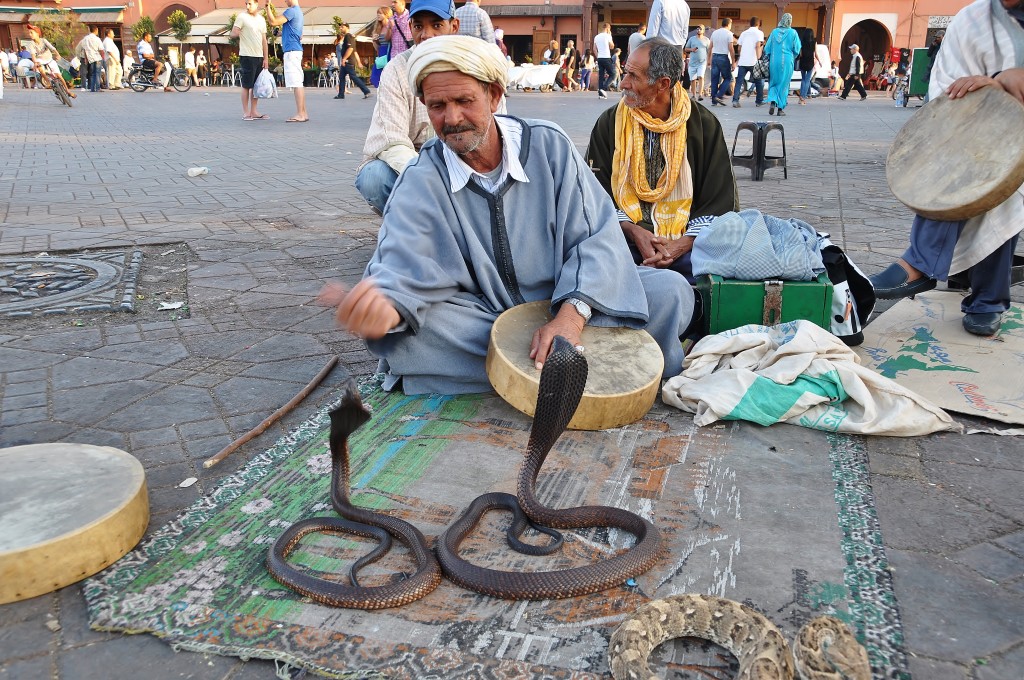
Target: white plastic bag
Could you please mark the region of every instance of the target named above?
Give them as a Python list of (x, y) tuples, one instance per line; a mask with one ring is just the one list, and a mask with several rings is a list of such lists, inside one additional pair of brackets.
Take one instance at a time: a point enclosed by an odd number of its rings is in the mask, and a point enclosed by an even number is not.
[(268, 69), (264, 68), (257, 77), (253, 87), (253, 97), (262, 99), (278, 97), (274, 78)]

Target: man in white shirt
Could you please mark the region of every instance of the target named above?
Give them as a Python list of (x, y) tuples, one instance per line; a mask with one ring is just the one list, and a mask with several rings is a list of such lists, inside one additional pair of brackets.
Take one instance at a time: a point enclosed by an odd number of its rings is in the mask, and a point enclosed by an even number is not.
[(120, 51), (114, 40), (115, 33), (113, 29), (108, 29), (102, 44), (106, 63), (108, 89), (113, 90), (117, 90), (122, 89), (123, 72), (122, 71)]
[[(77, 45), (76, 53), (80, 54), (88, 64), (88, 87), (91, 92), (101, 92), (100, 83), (101, 64), (103, 60), (103, 44), (98, 35), (98, 27), (93, 26)], [(83, 86), (86, 84), (83, 79)]]
[(733, 57), (735, 40), (731, 29), (732, 19), (724, 18), (720, 28), (713, 32), (710, 38), (712, 55), (711, 66), (711, 87), (712, 105), (725, 105), (724, 100), (732, 81)]
[[(750, 18), (750, 27), (741, 34), (737, 42), (740, 48), (738, 63), (738, 69), (732, 102), (733, 108), (740, 108), (739, 97), (745, 85), (745, 78), (748, 72), (752, 71), (754, 65), (761, 56), (765, 38), (760, 26), (761, 20), (755, 16)], [(764, 105), (763, 96), (763, 79), (752, 77), (756, 95), (756, 107)]]
[(628, 50), (629, 54), (632, 54), (646, 38), (645, 34), (647, 29), (645, 24), (640, 24), (635, 32), (629, 37), (628, 44)]
[(690, 9), (685, 0), (653, 0), (647, 25), (648, 30), (647, 37), (660, 37), (682, 48), (687, 41), (689, 27)]
[(612, 54), (614, 47), (614, 42), (611, 35), (611, 23), (603, 22), (599, 33), (594, 37), (595, 52), (597, 56), (599, 79), (599, 85), (598, 94), (599, 98), (607, 98), (606, 91), (613, 77), (614, 65)]
[(187, 73), (188, 77), (192, 80), (194, 85), (198, 86), (197, 67), (195, 56), (195, 46), (190, 46), (189, 50), (185, 53), (184, 62), (184, 67)]
[(414, 0), (411, 5), (410, 31), (414, 44), (413, 48), (391, 58), (382, 73), (378, 89), (378, 96), (363, 149), (364, 160), (357, 172), (355, 183), (357, 190), (376, 212), (382, 213), (398, 177), (408, 164), (417, 157), (420, 147), (435, 136), (426, 109), (410, 86), (408, 76), (408, 62), (416, 50), (416, 46), (436, 36), (458, 34), (460, 25), (452, 0)]

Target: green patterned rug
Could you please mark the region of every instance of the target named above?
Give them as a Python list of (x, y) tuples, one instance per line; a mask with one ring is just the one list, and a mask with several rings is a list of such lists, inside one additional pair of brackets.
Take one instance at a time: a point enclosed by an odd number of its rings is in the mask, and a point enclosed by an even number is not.
[[(263, 564), (267, 549), (286, 526), (301, 518), (331, 513), (328, 500), (329, 462), (326, 409), (315, 415), (109, 569), (84, 584), (93, 629), (157, 634), (179, 649), (275, 660), (333, 677), (591, 678), (605, 676), (607, 638), (621, 619), (647, 600), (682, 592), (708, 593), (742, 601), (770, 616), (789, 638), (809, 619), (827, 612), (848, 622), (868, 648), (876, 678), (908, 679), (900, 623), (867, 479), (866, 458), (860, 439), (782, 426), (762, 428), (737, 423), (694, 430), (690, 416), (660, 405), (639, 423), (606, 432), (569, 432), (559, 441), (541, 473), (540, 499), (561, 507), (593, 503), (623, 506), (651, 519), (663, 532), (663, 559), (634, 583), (585, 597), (541, 602), (503, 601), (466, 591), (446, 581), (430, 595), (405, 607), (374, 612), (329, 608), (301, 598), (269, 577)], [(381, 509), (414, 523), (430, 538), (439, 535), (478, 494), (494, 490), (512, 491), (531, 422), (494, 395), (409, 397), (382, 392), (374, 380), (360, 386), (374, 418), (351, 439), (356, 504)], [(523, 557), (504, 546), (504, 513), (491, 513), (464, 545), (463, 554), (478, 564), (509, 570), (558, 569), (592, 562), (630, 544), (633, 538), (603, 529), (568, 533), (562, 552), (547, 558)], [(660, 646), (651, 661), (685, 678), (732, 677), (735, 661), (716, 646), (675, 642)], [(324, 535), (304, 542), (291, 559), (311, 570), (342, 577), (353, 557), (368, 551), (366, 541)], [(379, 583), (413, 567), (403, 546), (363, 573), (366, 583)]]

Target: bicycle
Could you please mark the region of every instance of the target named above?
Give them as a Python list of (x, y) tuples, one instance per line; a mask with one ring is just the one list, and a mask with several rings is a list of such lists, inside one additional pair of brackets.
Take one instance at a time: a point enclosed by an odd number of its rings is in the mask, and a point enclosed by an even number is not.
[[(163, 89), (161, 83), (154, 79), (155, 70), (145, 69), (142, 65), (134, 64), (127, 76), (127, 81), (132, 90), (136, 92), (143, 92), (149, 88)], [(169, 83), (177, 92), (188, 92), (192, 86), (192, 81), (186, 69), (172, 66)]]
[(76, 96), (68, 90), (67, 85), (62, 76), (57, 76), (52, 73), (46, 65), (42, 65), (36, 72), (38, 76), (40, 83), (45, 87), (52, 90), (59, 101), (69, 107), (73, 107), (72, 99)]

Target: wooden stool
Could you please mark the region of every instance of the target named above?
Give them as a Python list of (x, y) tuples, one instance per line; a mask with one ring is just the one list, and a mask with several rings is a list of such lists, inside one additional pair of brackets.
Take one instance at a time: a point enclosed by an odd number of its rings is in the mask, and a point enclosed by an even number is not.
[(67, 586), (94, 574), (118, 560), (136, 545), (145, 532), (149, 519), (149, 507), (143, 467), (134, 457), (119, 449), (81, 444), (62, 443), (20, 446), (0, 449), (0, 553), (0, 604), (31, 598)]

